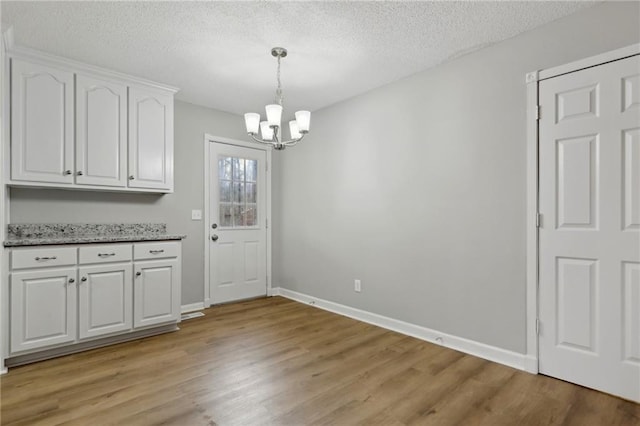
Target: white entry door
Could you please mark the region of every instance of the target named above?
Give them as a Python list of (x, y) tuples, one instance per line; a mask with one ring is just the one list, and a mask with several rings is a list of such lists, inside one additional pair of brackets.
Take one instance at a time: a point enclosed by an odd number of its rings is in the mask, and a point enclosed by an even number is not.
[(210, 175), (209, 241), (210, 247), (210, 275), (209, 279), (212, 304), (244, 299), (266, 295), (267, 282), (266, 217), (266, 152), (261, 150), (219, 143), (209, 143)]
[(540, 209), (542, 220), (539, 236), (540, 254), (539, 314), (541, 323), (539, 341), (539, 369), (541, 373), (640, 402), (640, 57), (635, 56), (541, 81), (539, 85), (541, 110), (540, 133)]

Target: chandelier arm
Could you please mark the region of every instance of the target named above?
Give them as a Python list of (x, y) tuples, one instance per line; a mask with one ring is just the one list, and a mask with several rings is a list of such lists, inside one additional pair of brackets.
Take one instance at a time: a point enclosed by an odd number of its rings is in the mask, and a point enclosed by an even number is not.
[(266, 141), (256, 137), (255, 134), (251, 133), (248, 133), (252, 138), (255, 141), (262, 144), (269, 145), (273, 145), (277, 142), (271, 141)]
[(299, 142), (305, 137), (306, 133), (304, 134), (302, 134), (300, 138), (290, 140), (281, 142), (281, 144), (288, 146), (293, 146), (297, 144)]

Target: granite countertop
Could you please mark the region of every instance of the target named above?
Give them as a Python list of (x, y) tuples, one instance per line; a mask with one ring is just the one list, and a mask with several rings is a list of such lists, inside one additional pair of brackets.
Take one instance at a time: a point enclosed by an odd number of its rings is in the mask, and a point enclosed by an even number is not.
[(138, 223), (134, 224), (9, 224), (7, 240), (2, 243), (6, 247), (72, 244), (85, 244), (107, 242), (125, 242), (171, 240), (180, 240), (187, 237), (182, 234), (167, 234), (166, 229), (166, 224)]

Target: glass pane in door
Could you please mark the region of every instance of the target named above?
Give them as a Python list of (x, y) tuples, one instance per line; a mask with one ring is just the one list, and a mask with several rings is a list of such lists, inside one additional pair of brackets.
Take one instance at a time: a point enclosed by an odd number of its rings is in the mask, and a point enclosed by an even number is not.
[(229, 228), (256, 227), (258, 218), (257, 201), (257, 160), (235, 157), (221, 156), (218, 160), (218, 175), (219, 195), (218, 204), (220, 226)]

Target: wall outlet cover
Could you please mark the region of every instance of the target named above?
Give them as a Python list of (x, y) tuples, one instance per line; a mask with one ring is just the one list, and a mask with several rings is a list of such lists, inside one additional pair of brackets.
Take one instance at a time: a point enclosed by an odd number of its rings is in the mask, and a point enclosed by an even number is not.
[(191, 215), (191, 219), (194, 220), (202, 220), (202, 210), (192, 210)]

